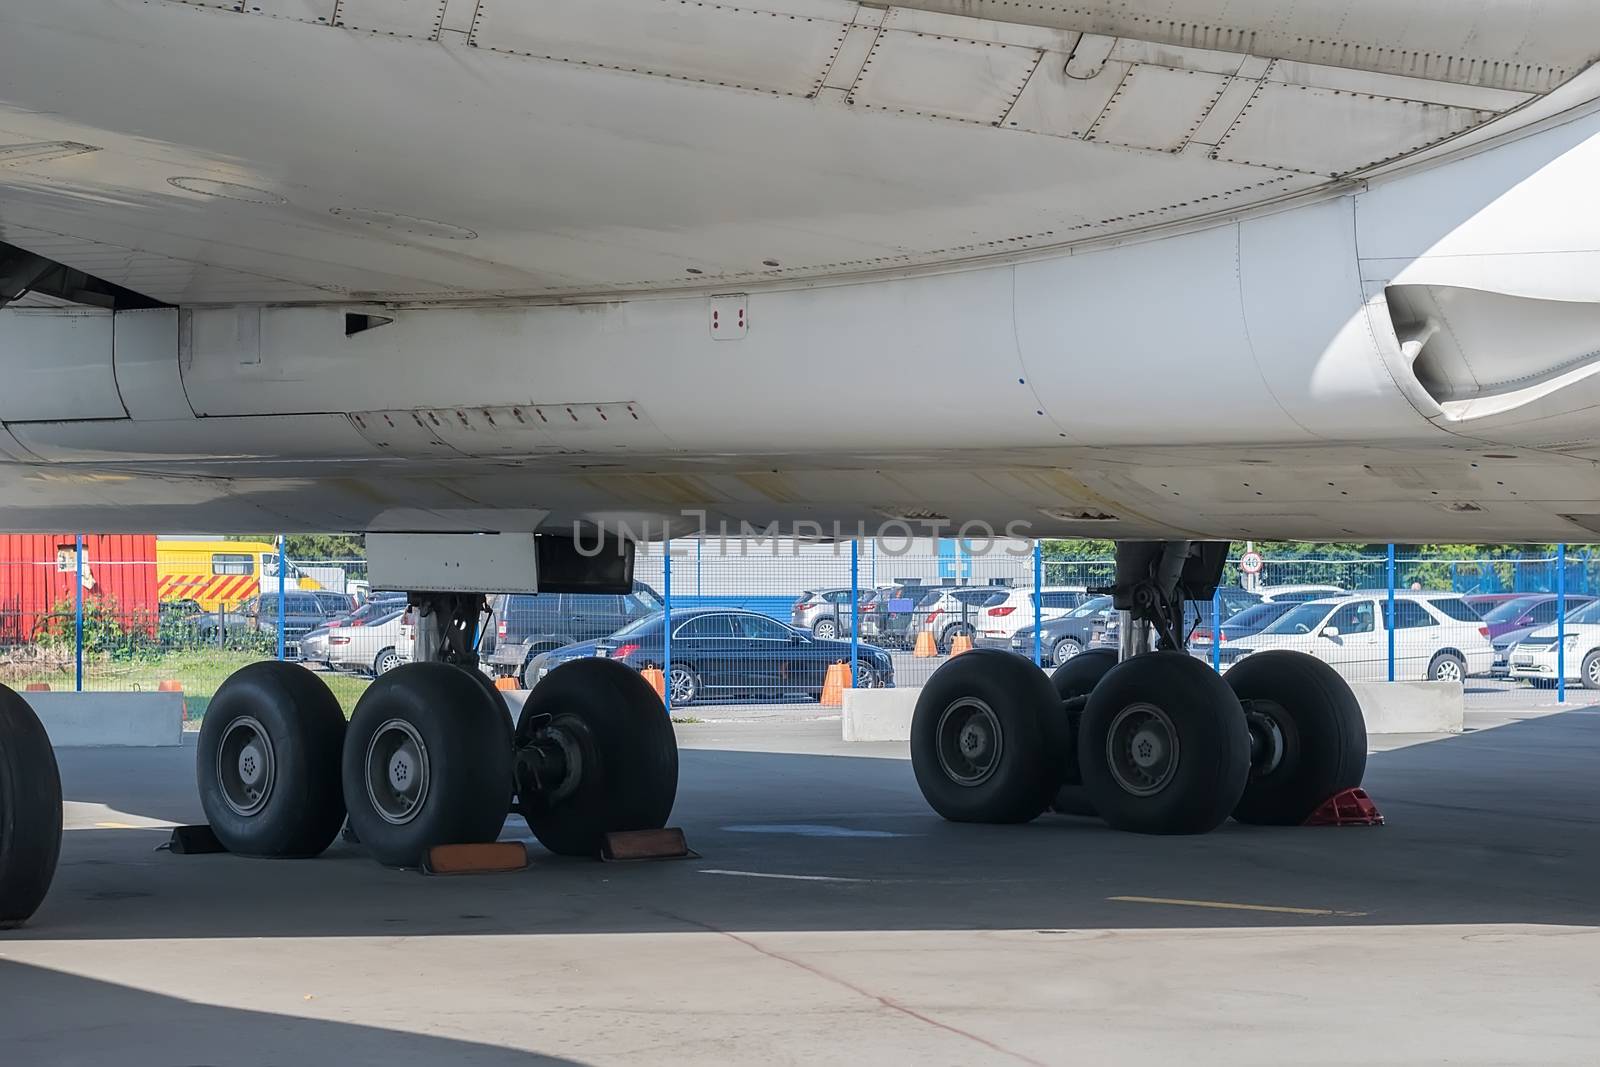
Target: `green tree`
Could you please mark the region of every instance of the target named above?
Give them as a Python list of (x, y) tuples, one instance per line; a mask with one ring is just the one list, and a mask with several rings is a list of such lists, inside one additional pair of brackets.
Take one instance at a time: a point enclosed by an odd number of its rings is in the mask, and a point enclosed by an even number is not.
[[(365, 558), (364, 536), (359, 534), (290, 534), (285, 536), (285, 554), (291, 559), (301, 561), (327, 561)], [(238, 540), (274, 542), (277, 535), (269, 534), (229, 535), (228, 540)]]

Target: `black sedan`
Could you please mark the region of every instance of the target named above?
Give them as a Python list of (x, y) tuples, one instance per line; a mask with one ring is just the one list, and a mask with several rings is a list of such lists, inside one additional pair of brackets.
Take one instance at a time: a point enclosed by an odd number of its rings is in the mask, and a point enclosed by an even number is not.
[[(701, 700), (738, 697), (774, 698), (792, 694), (820, 698), (830, 664), (851, 662), (851, 641), (821, 639), (755, 612), (705, 608), (676, 610), (671, 613), (671, 703), (676, 708)], [(638, 669), (666, 666), (664, 617), (658, 613), (632, 623), (603, 640), (571, 644), (533, 658), (527, 672), (530, 685), (558, 664), (579, 658), (608, 657)], [(891, 687), (894, 683), (892, 658), (886, 650), (864, 643), (859, 645), (853, 684), (859, 688)]]

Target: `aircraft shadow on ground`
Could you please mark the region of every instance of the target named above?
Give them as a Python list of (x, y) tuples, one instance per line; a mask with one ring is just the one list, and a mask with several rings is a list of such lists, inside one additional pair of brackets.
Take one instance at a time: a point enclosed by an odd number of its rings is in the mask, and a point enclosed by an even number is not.
[(5, 1033), (5, 1062), (17, 1064), (106, 1064), (128, 1062), (184, 1064), (225, 1063), (233, 1067), (329, 1063), (332, 1056), (343, 1067), (433, 1067), (444, 1064), (478, 1067), (554, 1067), (574, 1061), (473, 1042), (332, 1021), (207, 1005), (22, 963), (0, 959), (0, 1032)]
[[(338, 843), (317, 861), (258, 861), (229, 856), (182, 857), (153, 851), (163, 830), (70, 830), (52, 895), (31, 925), (0, 939), (612, 933), (701, 930), (1021, 930), (1487, 923), (1600, 925), (1599, 712), (1577, 710), (1373, 755), (1365, 782), (1390, 822), (1383, 828), (1268, 828), (1229, 823), (1207, 836), (1149, 837), (1112, 831), (1097, 819), (1049, 815), (1022, 826), (946, 824), (925, 807), (906, 759), (685, 748), (675, 823), (684, 827), (702, 859), (625, 866), (558, 858), (532, 844), (532, 869), (509, 875), (448, 879), (378, 868), (352, 845)], [(196, 819), (190, 748), (164, 757), (173, 780), (127, 788), (130, 772), (109, 773), (107, 752), (64, 752), (61, 760), (69, 798), (163, 819)], [(1122, 900), (1119, 896), (1288, 909), (1273, 911)], [(528, 837), (519, 818), (505, 834)]]

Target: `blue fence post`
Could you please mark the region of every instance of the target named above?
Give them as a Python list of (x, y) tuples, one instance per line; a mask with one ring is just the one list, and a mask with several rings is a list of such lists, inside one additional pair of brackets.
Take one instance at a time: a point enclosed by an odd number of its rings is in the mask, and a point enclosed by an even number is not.
[(1043, 580), (1042, 543), (1036, 539), (1034, 545), (1033, 557), (1034, 609), (1033, 658), (1036, 666), (1042, 667), (1042, 590)]
[(1220, 584), (1214, 592), (1212, 604), (1211, 639), (1211, 664), (1214, 670), (1220, 671), (1220, 646), (1222, 638), (1220, 615)]
[(859, 577), (859, 540), (851, 540), (851, 591), (850, 595), (851, 663), (848, 675), (850, 688), (856, 688), (856, 675), (859, 663), (860, 598)]
[(282, 662), (286, 657), (286, 538), (280, 534), (277, 539), (277, 568), (278, 574), (276, 644), (277, 659)]
[(1386, 621), (1387, 643), (1387, 680), (1392, 682), (1396, 680), (1395, 629), (1396, 553), (1395, 545), (1391, 542), (1387, 547), (1386, 575), (1387, 579), (1387, 608)]
[(76, 537), (75, 618), (75, 691), (82, 692), (84, 685), (84, 643), (85, 633), (84, 610), (84, 536), (79, 533)]
[(664, 656), (663, 670), (665, 679), (664, 690), (664, 705), (670, 717), (672, 708), (672, 648), (671, 644), (672, 632), (671, 620), (672, 604), (671, 539), (664, 539), (661, 543), (663, 547), (663, 628)]
[(1566, 676), (1565, 672), (1566, 658), (1565, 624), (1566, 610), (1566, 543), (1558, 544), (1557, 585), (1558, 611), (1557, 674), (1557, 695), (1558, 703), (1564, 703), (1566, 699)]

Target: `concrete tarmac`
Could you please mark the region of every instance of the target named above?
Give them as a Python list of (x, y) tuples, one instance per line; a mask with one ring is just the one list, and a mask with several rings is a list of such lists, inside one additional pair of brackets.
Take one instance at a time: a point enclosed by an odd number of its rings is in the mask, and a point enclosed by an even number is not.
[(183, 749), (62, 751), (69, 828), (54, 891), (30, 927), (0, 935), (0, 1064), (156, 1065), (831, 1063), (920, 1064), (1595, 1064), (1600, 1046), (1600, 711), (1468, 713), (1468, 733), (1455, 738), (1389, 737), (1371, 759), (1366, 783), (1390, 822), (1380, 829), (1269, 829), (1230, 824), (1202, 838), (1148, 838), (1113, 832), (1094, 819), (1049, 816), (1017, 828), (948, 825), (930, 813), (917, 792), (903, 745), (842, 745), (837, 719), (814, 706), (701, 708), (681, 727), (682, 784), (676, 818), (702, 859), (626, 866), (560, 859), (537, 850), (531, 870), (501, 877), (435, 878), (380, 868), (342, 842), (317, 861), (276, 862), (155, 852), (171, 822), (198, 821), (192, 735)]

